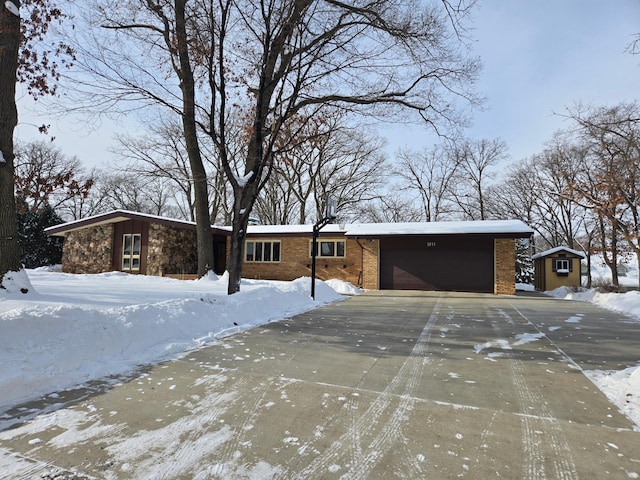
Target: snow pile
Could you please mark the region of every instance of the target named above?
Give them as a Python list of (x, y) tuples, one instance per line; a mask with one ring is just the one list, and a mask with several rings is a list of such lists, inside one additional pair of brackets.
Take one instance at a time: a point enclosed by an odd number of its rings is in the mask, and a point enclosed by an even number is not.
[(621, 371), (584, 371), (584, 373), (607, 397), (614, 404), (640, 429), (640, 366), (635, 367), (630, 367)]
[(324, 282), (329, 286), (338, 293), (342, 295), (356, 295), (362, 293), (363, 291), (362, 289), (355, 286), (351, 283), (336, 279), (331, 279)]
[(31, 291), (32, 287), (28, 277), (25, 271), (13, 272), (6, 273), (0, 286), (0, 299), (3, 295), (6, 296), (12, 294), (20, 293), (25, 294)]
[[(0, 412), (24, 401), (35, 399), (49, 392), (63, 390), (90, 380), (130, 371), (141, 365), (157, 362), (231, 334), (313, 309), (342, 297), (323, 282), (317, 281), (315, 302), (310, 298), (310, 278), (301, 278), (291, 282), (243, 281), (239, 294), (226, 296), (228, 277), (209, 276), (197, 281), (182, 281), (165, 278), (129, 275), (117, 272), (95, 275), (73, 275), (39, 269), (27, 271), (29, 278), (17, 276), (7, 283), (7, 289), (0, 292)], [(32, 286), (27, 294), (18, 293), (30, 278)]]
[(630, 291), (626, 293), (604, 293), (593, 289), (577, 291), (568, 287), (562, 287), (544, 293), (556, 298), (571, 300), (591, 302), (600, 306), (606, 308), (630, 315), (640, 318), (640, 292), (636, 291)]

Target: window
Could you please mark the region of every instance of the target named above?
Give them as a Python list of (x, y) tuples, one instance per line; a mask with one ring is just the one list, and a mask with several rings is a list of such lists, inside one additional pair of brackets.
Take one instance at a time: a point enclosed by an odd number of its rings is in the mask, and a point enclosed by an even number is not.
[(141, 234), (123, 234), (123, 241), (122, 264), (122, 270), (140, 270), (141, 239)]
[(560, 276), (567, 276), (572, 270), (572, 264), (571, 259), (565, 258), (558, 258), (554, 260), (553, 266), (553, 270)]
[(280, 262), (280, 254), (281, 248), (280, 241), (246, 241), (245, 246), (245, 262)]
[[(328, 258), (341, 258), (345, 257), (345, 244), (346, 244), (344, 240), (323, 240), (317, 242), (318, 244), (317, 257)], [(312, 243), (311, 241), (310, 246), (310, 256), (313, 256)]]

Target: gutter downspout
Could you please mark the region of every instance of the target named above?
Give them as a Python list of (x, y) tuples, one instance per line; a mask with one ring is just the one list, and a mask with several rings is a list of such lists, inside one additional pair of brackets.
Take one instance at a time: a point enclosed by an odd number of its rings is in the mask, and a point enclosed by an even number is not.
[(361, 249), (361, 266), (358, 277), (358, 287), (362, 288), (363, 282), (364, 259), (364, 248), (360, 241), (358, 237), (355, 237), (356, 242)]

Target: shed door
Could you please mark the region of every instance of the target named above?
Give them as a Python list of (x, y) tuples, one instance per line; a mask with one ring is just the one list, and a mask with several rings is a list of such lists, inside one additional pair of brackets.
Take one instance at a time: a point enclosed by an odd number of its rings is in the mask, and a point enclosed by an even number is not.
[(382, 289), (461, 291), (494, 293), (494, 254), (493, 239), (433, 239), (422, 239), (407, 241), (381, 241), (380, 284)]

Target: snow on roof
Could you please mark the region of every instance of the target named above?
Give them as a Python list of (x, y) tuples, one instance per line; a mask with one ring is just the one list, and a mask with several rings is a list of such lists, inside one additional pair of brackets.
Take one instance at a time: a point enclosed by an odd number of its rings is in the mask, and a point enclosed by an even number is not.
[[(250, 225), (247, 229), (247, 234), (252, 235), (269, 235), (292, 234), (307, 234), (311, 235), (313, 231), (313, 225), (306, 224), (304, 225)], [(324, 234), (328, 233), (345, 234), (345, 229), (340, 227), (338, 224), (328, 224), (320, 230)]]
[[(130, 219), (144, 219), (161, 223), (166, 223), (178, 226), (195, 227), (196, 223), (194, 222), (132, 211), (118, 209), (84, 218), (48, 227), (44, 231), (50, 235), (56, 235), (63, 236), (67, 232), (83, 228), (91, 225), (91, 226), (118, 222)], [(212, 226), (212, 228), (225, 231), (231, 231), (231, 227), (226, 227)]]
[(347, 225), (346, 236), (375, 236), (398, 235), (435, 235), (458, 234), (505, 234), (530, 235), (535, 232), (521, 220), (486, 220), (482, 221), (457, 221), (401, 223), (376, 223)]
[[(533, 230), (524, 223), (518, 220), (491, 220), (487, 221), (466, 221), (391, 223), (346, 224), (343, 228), (336, 224), (330, 224), (321, 229), (322, 234), (330, 233), (343, 234), (351, 237), (370, 236), (405, 235), (432, 235), (455, 234), (502, 234), (529, 235), (534, 234)], [(305, 233), (312, 234), (313, 225), (257, 225), (248, 227), (247, 233), (253, 235), (303, 234)]]
[(559, 246), (536, 254), (532, 256), (532, 259), (535, 259), (548, 256), (561, 251), (567, 252), (577, 256), (584, 259), (587, 256), (583, 252), (577, 251), (564, 246)]
[[(321, 234), (338, 234), (352, 237), (402, 235), (435, 235), (458, 234), (504, 234), (524, 237), (534, 234), (533, 230), (520, 220), (487, 220), (485, 221), (455, 221), (433, 222), (389, 223), (351, 224), (342, 227), (337, 224), (330, 224), (322, 227)], [(169, 222), (176, 225), (195, 226), (194, 222), (175, 219), (125, 210), (114, 210), (107, 213), (96, 215), (50, 227), (44, 230), (50, 235), (62, 235), (66, 232), (92, 225), (96, 225), (121, 221), (131, 218), (146, 219), (159, 222)], [(312, 234), (314, 225), (305, 225), (250, 225), (247, 229), (247, 235), (263, 235)], [(218, 230), (230, 232), (232, 227), (222, 226), (211, 226)]]

